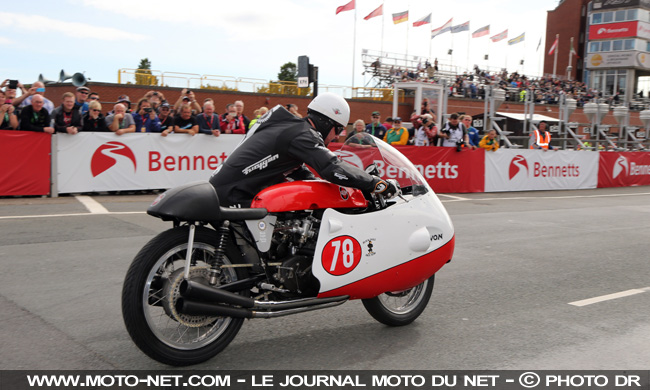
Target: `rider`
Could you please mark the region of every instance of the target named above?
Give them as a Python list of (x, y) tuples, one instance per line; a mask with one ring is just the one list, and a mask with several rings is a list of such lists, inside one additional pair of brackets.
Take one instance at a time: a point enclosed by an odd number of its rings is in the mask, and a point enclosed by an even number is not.
[(322, 178), (339, 185), (351, 187), (392, 197), (398, 192), (396, 186), (349, 164), (338, 160), (337, 156), (325, 147), (340, 134), (348, 123), (350, 115), (349, 104), (341, 97), (332, 93), (323, 93), (314, 98), (308, 106), (308, 115), (304, 118), (298, 118), (279, 105), (275, 107), (257, 121), (241, 142), (211, 176), (210, 182), (215, 188), (222, 206), (231, 207), (249, 207), (252, 200), (257, 193), (264, 188), (284, 181), (288, 178), (295, 180), (314, 179), (313, 174), (305, 167), (304, 162), (314, 169)]

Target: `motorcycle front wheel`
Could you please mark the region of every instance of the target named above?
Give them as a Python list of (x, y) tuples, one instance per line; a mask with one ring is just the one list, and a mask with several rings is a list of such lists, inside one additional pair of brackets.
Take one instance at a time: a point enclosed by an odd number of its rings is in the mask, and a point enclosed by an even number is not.
[[(168, 230), (155, 237), (143, 247), (134, 259), (125, 278), (122, 294), (122, 309), (125, 325), (134, 343), (148, 356), (162, 363), (175, 366), (183, 366), (195, 364), (208, 360), (223, 350), (234, 338), (243, 324), (243, 320), (229, 317), (185, 315), (176, 311), (175, 304), (180, 295), (179, 290), (180, 284), (184, 279), (189, 228), (185, 226)], [(218, 240), (217, 233), (213, 230), (197, 226), (193, 246), (190, 279), (208, 284), (209, 271), (214, 262)], [(238, 250), (232, 245), (228, 245), (223, 261), (218, 265), (220, 273), (215, 287), (245, 278), (247, 272), (242, 268), (232, 268), (232, 259), (237, 259)], [(239, 294), (248, 295), (248, 290)]]
[(393, 326), (401, 326), (409, 324), (419, 317), (426, 307), (431, 296), (434, 284), (435, 274), (422, 283), (407, 290), (396, 292), (387, 292), (376, 297), (362, 300), (364, 307), (373, 318), (386, 325)]

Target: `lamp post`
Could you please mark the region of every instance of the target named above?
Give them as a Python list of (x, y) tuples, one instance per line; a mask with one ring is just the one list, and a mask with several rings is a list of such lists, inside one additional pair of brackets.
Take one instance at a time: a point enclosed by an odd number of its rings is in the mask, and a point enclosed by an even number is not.
[(619, 125), (619, 146), (623, 146), (623, 143), (626, 150), (627, 148), (628, 139), (629, 123), (629, 108), (625, 106), (616, 106), (613, 111), (613, 115), (615, 119)]
[(602, 125), (602, 121), (606, 115), (609, 109), (608, 105), (604, 103), (595, 103), (591, 102), (584, 105), (584, 112), (590, 121), (592, 125), (592, 129), (591, 134), (595, 136), (595, 143), (597, 148), (600, 143), (600, 136), (602, 135), (605, 141), (609, 143), (611, 146), (615, 147), (615, 145), (608, 137), (607, 133), (604, 129), (608, 129), (608, 126)]
[(576, 110), (577, 104), (576, 100), (563, 94), (560, 99), (559, 118), (561, 133), (563, 139), (563, 149), (566, 149), (567, 145), (566, 139), (569, 134), (577, 141), (582, 149), (584, 149), (584, 144), (580, 141), (576, 135), (569, 127), (569, 119), (573, 112)]

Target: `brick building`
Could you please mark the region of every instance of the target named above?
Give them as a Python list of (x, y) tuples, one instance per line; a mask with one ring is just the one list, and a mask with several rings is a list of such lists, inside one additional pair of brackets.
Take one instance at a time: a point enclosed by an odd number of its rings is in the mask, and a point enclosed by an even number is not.
[[(585, 34), (587, 22), (587, 11), (589, 0), (562, 0), (554, 10), (548, 11), (547, 16), (547, 22), (544, 57), (544, 75), (553, 75), (554, 63), (554, 55), (548, 54), (557, 37), (558, 37), (556, 76), (563, 79), (568, 78), (583, 81), (584, 73), (584, 68), (583, 61), (586, 45), (586, 38)], [(573, 46), (580, 58), (574, 54), (571, 59), (571, 65), (569, 62), (571, 43), (573, 37)], [(569, 76), (568, 68), (569, 64), (571, 66), (571, 72)]]

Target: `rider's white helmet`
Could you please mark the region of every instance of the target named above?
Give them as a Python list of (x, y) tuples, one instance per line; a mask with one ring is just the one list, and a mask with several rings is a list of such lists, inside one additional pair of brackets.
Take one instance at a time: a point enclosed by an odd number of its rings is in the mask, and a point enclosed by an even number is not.
[(341, 96), (328, 92), (320, 94), (309, 103), (308, 108), (325, 116), (344, 127), (348, 125), (350, 114), (350, 108), (347, 102)]

